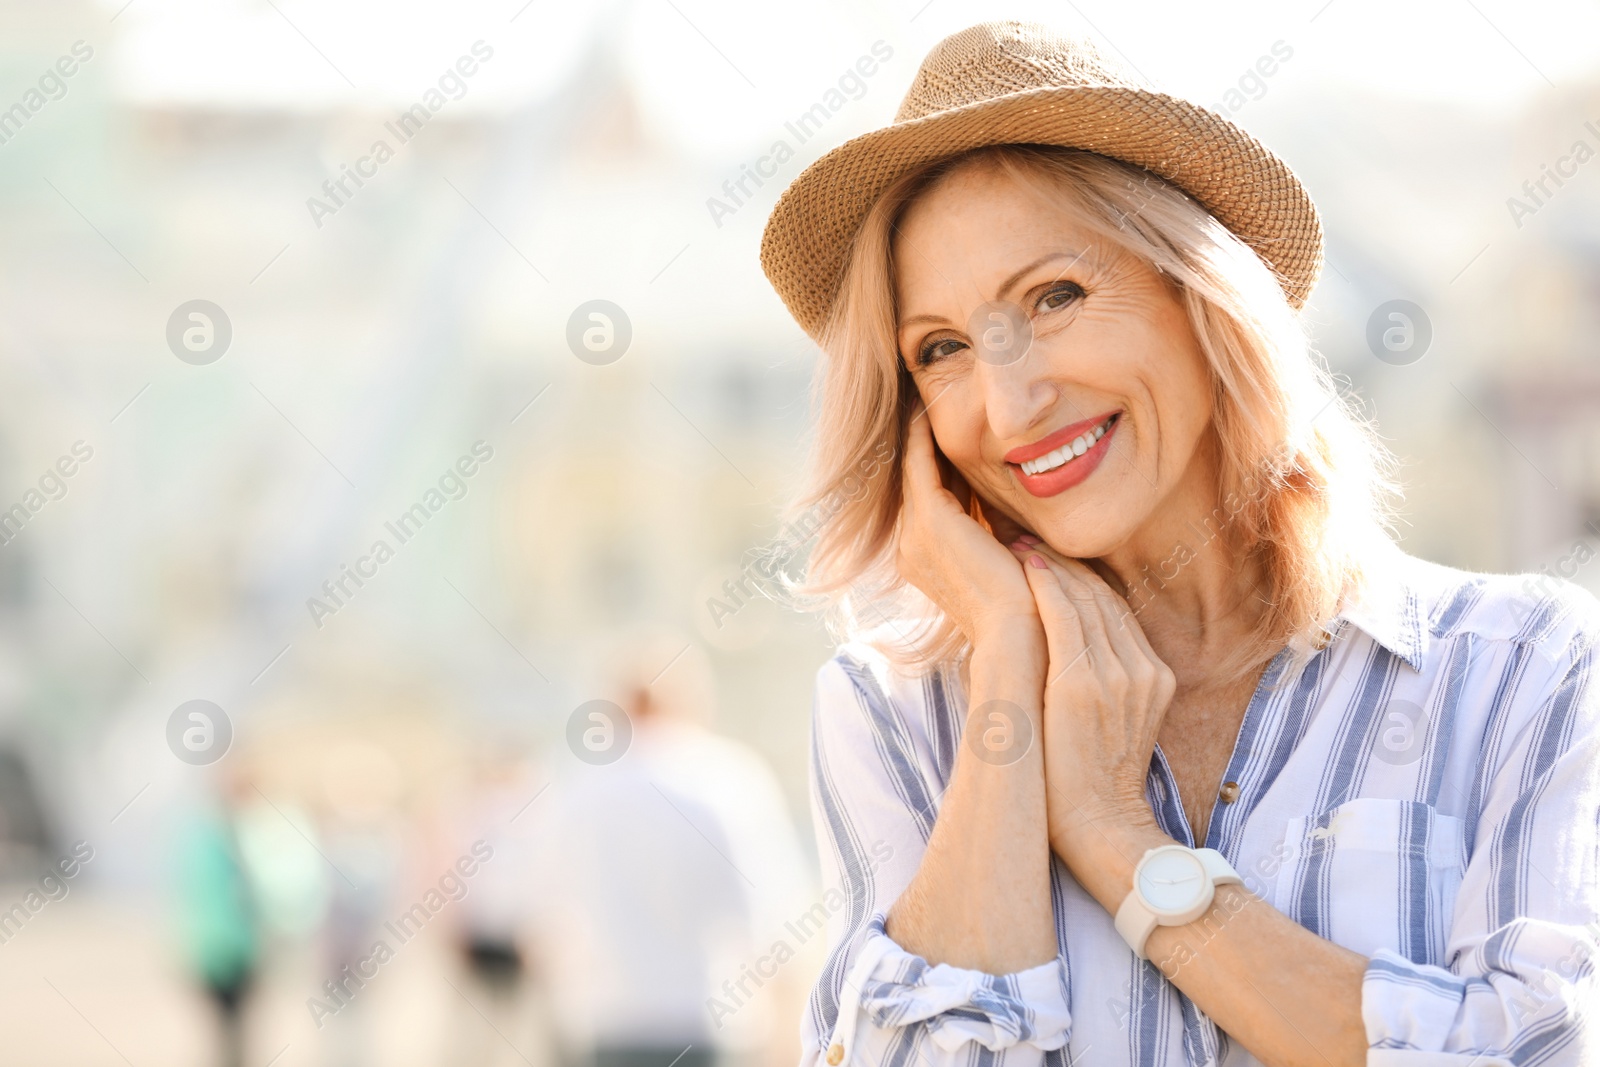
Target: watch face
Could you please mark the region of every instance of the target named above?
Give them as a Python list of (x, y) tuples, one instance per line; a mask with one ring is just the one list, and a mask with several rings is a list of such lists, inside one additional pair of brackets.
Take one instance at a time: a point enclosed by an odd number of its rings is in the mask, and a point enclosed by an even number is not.
[(1181, 848), (1159, 850), (1146, 858), (1139, 868), (1139, 884), (1141, 895), (1149, 906), (1158, 913), (1177, 914), (1193, 908), (1203, 898), (1205, 889), (1210, 884), (1203, 864), (1192, 852)]

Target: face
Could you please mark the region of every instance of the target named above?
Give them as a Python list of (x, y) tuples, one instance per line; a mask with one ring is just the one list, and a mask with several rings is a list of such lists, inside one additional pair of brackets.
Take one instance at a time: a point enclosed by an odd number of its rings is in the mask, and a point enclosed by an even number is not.
[[(1069, 556), (1100, 559), (1131, 546), (1178, 501), (1217, 483), (1206, 441), (1213, 414), (1209, 371), (1175, 292), (1152, 266), (1095, 237), (1070, 206), (1026, 188), (992, 167), (977, 165), (955, 171), (907, 208), (894, 243), (899, 352), (927, 408), (936, 444), (984, 501)], [(992, 314), (998, 305), (1027, 322), (1032, 343), (1007, 352), (985, 347), (984, 333), (1003, 339), (1006, 320)]]

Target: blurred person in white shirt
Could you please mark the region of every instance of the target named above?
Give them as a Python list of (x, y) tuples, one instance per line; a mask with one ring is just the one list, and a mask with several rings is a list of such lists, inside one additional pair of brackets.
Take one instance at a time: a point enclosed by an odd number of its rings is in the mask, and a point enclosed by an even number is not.
[(783, 935), (783, 922), (804, 911), (808, 895), (804, 860), (777, 781), (760, 754), (709, 729), (715, 702), (711, 665), (704, 652), (686, 637), (660, 632), (625, 639), (605, 675), (612, 702), (591, 701), (577, 708), (567, 731), (569, 753), (558, 749), (550, 760), (559, 777), (530, 811), (536, 881), (533, 930), (537, 970), (548, 989), (564, 1057), (572, 1067), (707, 1067), (718, 1059), (792, 1059), (792, 1050), (766, 1047), (777, 1018), (791, 1018), (782, 993), (805, 984), (800, 964), (754, 979), (748, 965)]

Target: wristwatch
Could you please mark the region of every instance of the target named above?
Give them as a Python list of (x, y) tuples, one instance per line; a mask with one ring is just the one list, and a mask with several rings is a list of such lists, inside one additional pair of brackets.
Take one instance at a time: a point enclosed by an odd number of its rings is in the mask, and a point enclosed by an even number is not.
[(1133, 888), (1118, 909), (1114, 927), (1141, 960), (1148, 959), (1144, 946), (1156, 926), (1184, 925), (1204, 915), (1214, 899), (1216, 885), (1243, 884), (1243, 879), (1216, 849), (1194, 849), (1174, 844), (1148, 850), (1135, 868)]

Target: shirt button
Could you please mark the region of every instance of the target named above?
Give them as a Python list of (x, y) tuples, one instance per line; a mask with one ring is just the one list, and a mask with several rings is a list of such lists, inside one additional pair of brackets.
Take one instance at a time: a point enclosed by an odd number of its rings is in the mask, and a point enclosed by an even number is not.
[(832, 1067), (837, 1067), (842, 1062), (843, 1058), (844, 1050), (841, 1044), (834, 1043), (829, 1049), (826, 1058), (828, 1064)]
[(1233, 781), (1227, 781), (1222, 784), (1219, 793), (1220, 798), (1224, 803), (1231, 804), (1235, 802), (1239, 795), (1240, 788), (1237, 782)]

